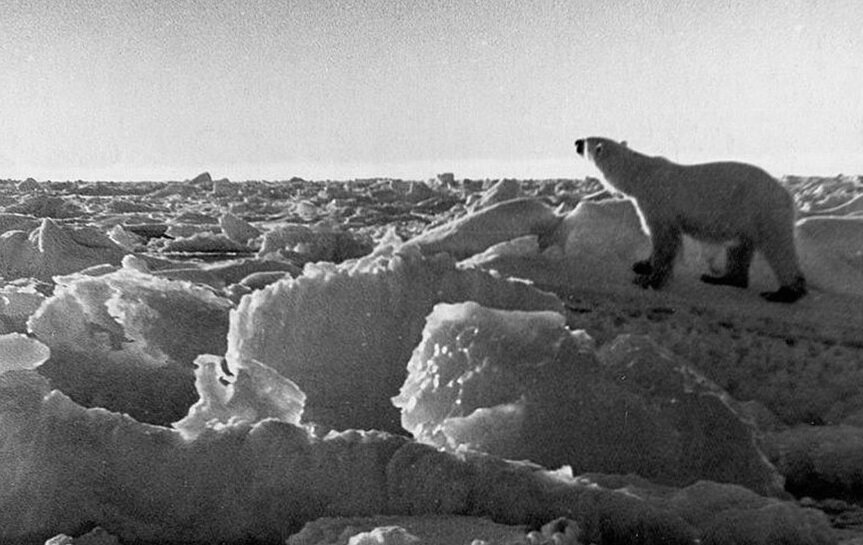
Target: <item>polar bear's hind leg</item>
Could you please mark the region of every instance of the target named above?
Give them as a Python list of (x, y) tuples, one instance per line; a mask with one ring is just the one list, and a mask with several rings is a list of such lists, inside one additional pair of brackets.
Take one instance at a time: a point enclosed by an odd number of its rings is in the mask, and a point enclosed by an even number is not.
[(793, 224), (772, 231), (772, 235), (759, 248), (762, 252), (780, 284), (779, 290), (772, 292), (764, 292), (760, 294), (769, 302), (793, 303), (807, 294), (806, 281), (799, 267), (794, 241)]

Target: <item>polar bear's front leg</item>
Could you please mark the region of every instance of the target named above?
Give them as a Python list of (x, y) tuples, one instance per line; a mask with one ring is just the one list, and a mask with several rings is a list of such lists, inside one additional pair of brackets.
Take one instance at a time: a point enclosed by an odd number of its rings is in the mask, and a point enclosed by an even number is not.
[(651, 224), (650, 227), (653, 250), (649, 260), (638, 262), (632, 266), (637, 275), (633, 283), (644, 288), (659, 289), (666, 285), (672, 274), (675, 260), (682, 246), (682, 234), (676, 226), (670, 225), (657, 225)]

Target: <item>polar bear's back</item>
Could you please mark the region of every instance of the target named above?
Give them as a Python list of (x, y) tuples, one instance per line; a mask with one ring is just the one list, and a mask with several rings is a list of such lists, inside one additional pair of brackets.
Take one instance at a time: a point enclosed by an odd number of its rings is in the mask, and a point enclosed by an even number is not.
[(789, 224), (793, 222), (794, 208), (793, 200), (785, 188), (767, 172), (753, 165), (736, 162), (720, 162), (686, 165), (667, 162), (657, 177), (654, 195), (638, 199), (640, 205), (652, 206), (650, 201), (655, 200), (664, 213), (672, 213), (684, 223), (684, 230), (702, 239), (719, 241), (726, 240), (745, 234), (751, 235), (762, 230), (769, 224)]

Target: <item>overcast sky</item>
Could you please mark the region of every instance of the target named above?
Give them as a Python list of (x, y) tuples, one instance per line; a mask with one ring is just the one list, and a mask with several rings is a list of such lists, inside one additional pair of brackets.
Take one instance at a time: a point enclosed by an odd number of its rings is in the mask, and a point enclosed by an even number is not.
[(376, 175), (423, 179), (448, 170), (460, 177), (574, 177), (589, 172), (573, 151), (573, 139), (594, 134), (627, 140), (633, 148), (682, 162), (736, 158), (761, 164), (777, 175), (863, 173), (863, 1), (754, 1), (367, 1), (115, 1), (3, 0), (0, 13), (0, 178), (75, 179), (184, 179), (208, 169), (214, 176), (241, 179), (346, 178)]

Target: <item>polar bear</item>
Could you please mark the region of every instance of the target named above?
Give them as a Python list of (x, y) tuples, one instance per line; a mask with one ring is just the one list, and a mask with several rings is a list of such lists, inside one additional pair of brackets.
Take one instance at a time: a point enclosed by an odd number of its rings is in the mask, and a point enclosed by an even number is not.
[(778, 291), (761, 293), (770, 302), (792, 303), (807, 294), (806, 282), (799, 267), (794, 238), (795, 207), (792, 197), (775, 179), (758, 167), (738, 162), (721, 162), (691, 165), (680, 165), (661, 157), (651, 157), (632, 150), (623, 142), (619, 143), (606, 138), (591, 137), (574, 141), (577, 153), (592, 161), (602, 173), (608, 187), (629, 197), (636, 204), (643, 228), (650, 235), (653, 248), (650, 259), (634, 263), (635, 283), (645, 288), (659, 289), (667, 283), (673, 270), (674, 261), (681, 248), (683, 233), (703, 242), (720, 243), (732, 242), (727, 251), (727, 269), (722, 276), (701, 275), (705, 283), (747, 288), (749, 268), (756, 250), (762, 252), (780, 284)]

